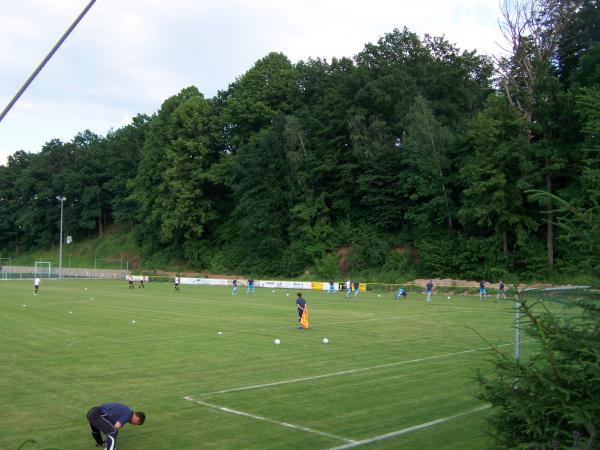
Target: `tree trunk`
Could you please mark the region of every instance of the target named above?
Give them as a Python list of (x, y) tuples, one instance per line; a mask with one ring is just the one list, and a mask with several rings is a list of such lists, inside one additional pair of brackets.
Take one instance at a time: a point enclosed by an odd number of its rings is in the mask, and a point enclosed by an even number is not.
[[(548, 204), (547, 221), (547, 250), (548, 266), (553, 268), (554, 258), (554, 223), (553, 225), (554, 215), (552, 211), (552, 204), (549, 200)], [(548, 193), (552, 193), (552, 182), (550, 176), (548, 172), (546, 172), (546, 188)], [(546, 169), (549, 164), (549, 160), (546, 160)]]
[(98, 225), (99, 233), (99, 237), (102, 238), (103, 234), (103, 216), (102, 211), (101, 211), (98, 218)]

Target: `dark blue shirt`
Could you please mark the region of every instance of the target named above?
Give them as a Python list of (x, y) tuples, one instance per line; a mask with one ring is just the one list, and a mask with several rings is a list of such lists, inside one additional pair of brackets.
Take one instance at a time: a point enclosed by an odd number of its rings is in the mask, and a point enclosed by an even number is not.
[(502, 291), (505, 289), (505, 286), (503, 282), (502, 281), (499, 285), (499, 290)]
[(118, 403), (112, 402), (114, 403), (107, 403), (100, 406), (100, 408), (106, 416), (106, 418), (111, 424), (115, 425), (117, 421), (123, 425), (129, 422), (134, 412), (130, 408), (125, 405)]
[(233, 280), (233, 286), (237, 286), (238, 282), (237, 280)]
[(432, 291), (433, 285), (434, 284), (430, 282), (428, 283), (427, 284), (427, 291)]
[(251, 286), (253, 286), (254, 282), (254, 279), (249, 279), (248, 281), (248, 285)]
[(296, 300), (296, 304), (297, 306), (299, 311), (303, 311), (306, 306), (306, 302), (303, 298), (299, 298)]
[(484, 281), (480, 281), (480, 288), (483, 289), (485, 288), (485, 283)]
[(359, 288), (359, 282), (357, 281), (354, 282), (354, 288), (356, 292)]

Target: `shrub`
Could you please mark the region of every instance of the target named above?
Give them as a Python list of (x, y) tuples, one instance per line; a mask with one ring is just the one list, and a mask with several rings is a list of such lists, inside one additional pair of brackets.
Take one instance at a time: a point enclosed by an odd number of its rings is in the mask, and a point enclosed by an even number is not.
[[(549, 311), (545, 303), (526, 301), (521, 305), (521, 310), (529, 326), (525, 328), (529, 335), (539, 342), (540, 349), (527, 360), (515, 360), (495, 349), (493, 361), (495, 370), (489, 374), (478, 371), (478, 379), (482, 389), (479, 398), (490, 403), (492, 407), (489, 423), (493, 440), (498, 448), (537, 449), (565, 448), (580, 449), (600, 449), (600, 308), (591, 302), (568, 302), (574, 307), (568, 317), (561, 317)], [(534, 313), (534, 309), (543, 308), (541, 313)]]

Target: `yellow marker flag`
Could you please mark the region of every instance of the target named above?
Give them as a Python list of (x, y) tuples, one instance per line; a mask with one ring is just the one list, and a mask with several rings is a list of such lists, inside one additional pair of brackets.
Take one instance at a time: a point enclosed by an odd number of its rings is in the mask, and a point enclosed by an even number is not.
[(305, 304), (305, 308), (301, 317), (300, 323), (301, 325), (304, 329), (308, 329), (309, 327), (309, 318), (308, 309), (306, 305)]

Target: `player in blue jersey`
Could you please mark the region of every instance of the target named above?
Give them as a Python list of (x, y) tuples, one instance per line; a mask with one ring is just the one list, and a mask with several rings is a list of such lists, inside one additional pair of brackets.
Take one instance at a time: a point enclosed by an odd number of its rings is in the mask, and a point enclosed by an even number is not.
[(480, 301), (487, 300), (487, 293), (486, 284), (484, 280), (481, 280), (480, 283)]
[(329, 287), (327, 293), (328, 294), (335, 294), (335, 291), (334, 280), (330, 280), (329, 283)]
[(500, 280), (497, 294), (496, 298), (495, 303), (498, 303), (501, 295), (502, 297), (505, 303), (509, 302), (508, 301), (507, 298), (505, 294), (505, 285), (503, 281), (501, 280)]
[(359, 290), (359, 285), (360, 287), (359, 281), (357, 281), (355, 280), (353, 284), (354, 290), (354, 298), (356, 298), (358, 294)]
[(255, 281), (253, 278), (249, 278), (247, 282), (247, 294), (252, 293), (253, 295), (256, 291), (255, 284), (254, 285)]
[(429, 302), (431, 301), (431, 297), (433, 289), (433, 285), (434, 287), (432, 280), (429, 280), (429, 281), (426, 286), (427, 297), (426, 301)]
[[(87, 414), (87, 419), (92, 430), (92, 436), (96, 442), (96, 446), (101, 446), (106, 445), (106, 450), (116, 450), (116, 441), (118, 432), (125, 424), (130, 423), (134, 425), (142, 425), (145, 420), (145, 414), (139, 410), (135, 412), (125, 405), (113, 402), (94, 407), (89, 410)], [(102, 438), (102, 433), (107, 434), (107, 439), (105, 443)]]
[(238, 284), (238, 280), (236, 279), (235, 278), (232, 282), (232, 295), (235, 295), (237, 292)]
[(405, 289), (402, 287), (401, 286), (395, 294), (395, 299), (399, 300), (402, 297), (406, 298), (407, 297), (407, 293)]

